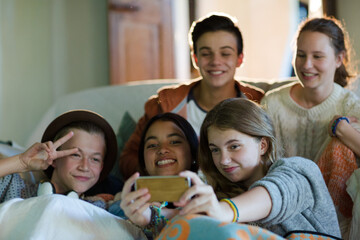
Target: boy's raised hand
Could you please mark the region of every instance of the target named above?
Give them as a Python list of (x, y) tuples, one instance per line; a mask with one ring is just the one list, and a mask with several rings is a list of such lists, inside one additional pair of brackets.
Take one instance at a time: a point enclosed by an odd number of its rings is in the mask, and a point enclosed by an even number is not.
[(56, 159), (70, 155), (76, 153), (79, 149), (75, 148), (63, 150), (57, 150), (57, 148), (63, 144), (71, 138), (74, 134), (73, 132), (69, 132), (69, 133), (54, 142), (50, 141), (43, 143), (36, 143), (33, 145), (23, 153), (19, 155), (19, 159), (21, 164), (24, 171), (39, 170), (44, 170), (48, 168), (53, 162)]

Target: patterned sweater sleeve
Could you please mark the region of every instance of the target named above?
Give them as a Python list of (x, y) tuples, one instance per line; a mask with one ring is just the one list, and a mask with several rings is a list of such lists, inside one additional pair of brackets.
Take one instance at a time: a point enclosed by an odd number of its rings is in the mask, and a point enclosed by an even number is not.
[(15, 198), (21, 198), (25, 199), (31, 197), (36, 196), (37, 188), (38, 184), (28, 184), (21, 178), (19, 174), (11, 174), (0, 178), (0, 203), (2, 203), (8, 200)]

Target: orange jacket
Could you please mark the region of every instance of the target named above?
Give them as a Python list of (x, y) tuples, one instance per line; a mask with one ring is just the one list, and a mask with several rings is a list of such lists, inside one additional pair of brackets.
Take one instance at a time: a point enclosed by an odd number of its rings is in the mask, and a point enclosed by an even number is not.
[[(148, 121), (154, 116), (160, 113), (171, 112), (187, 97), (191, 89), (201, 80), (197, 79), (189, 82), (171, 86), (166, 86), (159, 89), (157, 95), (151, 96), (145, 104), (145, 114), (140, 118), (134, 131), (127, 142), (122, 152), (119, 160), (120, 172), (125, 180), (127, 179), (138, 170), (138, 148), (143, 129), (144, 129)], [(259, 103), (264, 94), (262, 90), (253, 86), (235, 81), (235, 83), (243, 94), (245, 94), (248, 99), (253, 100)], [(176, 113), (187, 119), (186, 112), (186, 104), (183, 108), (179, 109)]]

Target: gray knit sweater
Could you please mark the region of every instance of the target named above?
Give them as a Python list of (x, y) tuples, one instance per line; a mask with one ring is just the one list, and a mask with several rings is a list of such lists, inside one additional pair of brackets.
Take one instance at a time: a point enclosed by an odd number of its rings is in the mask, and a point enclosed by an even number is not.
[(272, 200), (272, 207), (270, 215), (258, 222), (263, 227), (283, 236), (288, 232), (297, 230), (306, 231), (313, 231), (332, 235), (337, 237), (341, 237), (335, 208), (320, 171), (318, 167), (313, 161), (299, 157), (294, 157), (280, 159), (273, 164), (264, 178), (254, 183), (251, 187), (262, 186), (266, 188), (270, 195)]

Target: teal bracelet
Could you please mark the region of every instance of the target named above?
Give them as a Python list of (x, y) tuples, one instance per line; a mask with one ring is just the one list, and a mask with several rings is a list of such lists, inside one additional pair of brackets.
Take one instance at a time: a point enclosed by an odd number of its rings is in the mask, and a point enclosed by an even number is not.
[(337, 126), (340, 121), (345, 120), (349, 123), (349, 119), (346, 117), (340, 117), (336, 119), (335, 120), (333, 123), (331, 128), (333, 136), (336, 137), (337, 137), (336, 134), (336, 130)]

